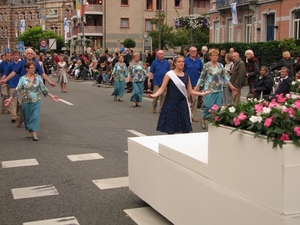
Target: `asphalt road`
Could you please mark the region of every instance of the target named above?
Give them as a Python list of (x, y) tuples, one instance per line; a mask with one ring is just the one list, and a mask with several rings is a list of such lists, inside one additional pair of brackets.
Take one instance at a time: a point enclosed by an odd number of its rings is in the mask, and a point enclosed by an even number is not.
[[(42, 105), (40, 123), (39, 141), (35, 142), (26, 138), (24, 127), (18, 128), (10, 122), (9, 114), (0, 114), (0, 162), (6, 162), (12, 160), (35, 159), (39, 165), (8, 168), (0, 167), (0, 225), (20, 225), (27, 222), (38, 221), (56, 218), (75, 217), (80, 225), (132, 225), (136, 224), (123, 210), (144, 207), (148, 205), (130, 191), (128, 187), (99, 189), (92, 180), (124, 177), (128, 176), (127, 138), (136, 136), (134, 132), (139, 132), (148, 136), (162, 134), (156, 131), (156, 126), (159, 114), (152, 114), (151, 109), (151, 100), (145, 95), (141, 107), (133, 108), (130, 100), (131, 93), (125, 94), (122, 102), (116, 102), (111, 95), (113, 88), (93, 86), (91, 81), (75, 81), (71, 80), (67, 86), (68, 93), (60, 93), (60, 87), (49, 88), (51, 92), (64, 100), (74, 105), (69, 105), (62, 102), (55, 103), (49, 98), (42, 98)], [(45, 189), (55, 188), (54, 195), (16, 199), (16, 194), (12, 191), (19, 188), (42, 186), (46, 185)], [(86, 154), (89, 153), (99, 153), (104, 159), (89, 160), (72, 162), (67, 155)], [(200, 123), (193, 123), (194, 132), (206, 131), (200, 127)], [(201, 119), (201, 112), (198, 112), (197, 117)], [(38, 190), (42, 188), (34, 188)]]

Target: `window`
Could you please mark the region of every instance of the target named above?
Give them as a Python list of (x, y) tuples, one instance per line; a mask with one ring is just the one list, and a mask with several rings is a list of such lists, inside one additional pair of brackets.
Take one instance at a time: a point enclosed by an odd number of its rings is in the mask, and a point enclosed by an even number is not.
[(129, 1), (128, 3), (129, 0), (121, 0), (121, 5), (125, 5), (128, 6), (129, 5)]
[(153, 10), (153, 0), (146, 0), (146, 10)]
[(208, 0), (193, 0), (194, 4), (193, 3), (194, 8), (205, 8), (209, 9), (210, 7), (210, 1)]
[(214, 43), (219, 43), (220, 41), (220, 23), (219, 21), (215, 21), (214, 24)]
[(249, 43), (252, 42), (252, 17), (250, 16), (246, 17), (245, 18), (246, 27), (245, 36), (245, 42)]
[(38, 20), (40, 19), (40, 15), (39, 12), (36, 11), (35, 14), (35, 19)]
[(175, 2), (175, 7), (182, 7), (182, 5), (181, 0), (175, 0), (174, 4)]
[(156, 10), (163, 10), (163, 0), (156, 0)]
[(232, 19), (230, 19), (228, 20), (227, 35), (227, 42), (234, 42), (233, 37), (234, 39), (234, 27), (232, 21)]
[(300, 39), (300, 11), (296, 11), (294, 14), (293, 26), (294, 36), (295, 39)]
[(148, 31), (146, 32), (151, 31), (153, 30), (153, 24), (151, 22), (152, 19), (145, 19), (145, 31)]
[(7, 19), (7, 15), (8, 14), (4, 13), (3, 18), (4, 21), (7, 21), (8, 17)]
[(129, 18), (121, 18), (121, 27), (124, 28), (128, 28), (129, 26)]
[(267, 41), (271, 41), (274, 40), (274, 32), (275, 18), (275, 14), (269, 14), (266, 16), (267, 26)]
[(15, 14), (15, 20), (19, 20), (19, 16), (17, 12)]
[(30, 12), (28, 12), (28, 20), (32, 20), (32, 13)]
[(25, 20), (25, 12), (22, 12), (21, 15), (21, 20)]
[(8, 37), (8, 27), (5, 27), (4, 34), (5, 37)]

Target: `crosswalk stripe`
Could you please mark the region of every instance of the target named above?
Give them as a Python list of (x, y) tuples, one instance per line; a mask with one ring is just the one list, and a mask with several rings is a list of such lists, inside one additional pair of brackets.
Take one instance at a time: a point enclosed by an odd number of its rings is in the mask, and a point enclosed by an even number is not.
[(58, 99), (59, 101), (68, 105), (74, 105), (74, 104), (62, 99)]
[(98, 153), (89, 153), (87, 154), (83, 154), (71, 155), (67, 155), (68, 158), (72, 161), (81, 161), (92, 160), (103, 159), (105, 158)]
[(56, 218), (54, 219), (45, 220), (30, 222), (23, 223), (23, 225), (80, 225), (75, 217), (71, 216), (73, 217)]
[(53, 195), (57, 195), (59, 194), (55, 187), (52, 185), (45, 185), (41, 186), (37, 186), (21, 188), (16, 188), (11, 190), (13, 195), (14, 200), (15, 199), (19, 199), (30, 198), (48, 196)]
[(93, 183), (101, 189), (101, 190), (106, 189), (111, 189), (115, 188), (128, 187), (129, 185), (129, 178), (127, 177), (120, 177), (116, 178), (102, 179), (97, 180), (93, 180)]
[(26, 159), (18, 160), (2, 161), (1, 163), (1, 167), (4, 168), (22, 167), (26, 166), (30, 166), (39, 165), (38, 161), (37, 160), (33, 158), (34, 159)]
[(156, 211), (150, 207), (144, 207), (140, 208), (126, 209), (123, 211), (133, 220), (139, 225), (172, 225), (172, 223), (170, 222)]

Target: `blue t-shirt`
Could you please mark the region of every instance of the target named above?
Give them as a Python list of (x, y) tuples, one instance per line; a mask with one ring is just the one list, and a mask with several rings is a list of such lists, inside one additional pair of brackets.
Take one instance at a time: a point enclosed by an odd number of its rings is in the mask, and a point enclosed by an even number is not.
[(170, 70), (170, 66), (168, 61), (165, 59), (162, 60), (164, 61), (161, 61), (157, 59), (155, 59), (152, 63), (150, 68), (150, 72), (153, 73), (153, 85), (156, 86), (161, 86), (162, 84), (163, 79), (166, 73)]
[[(18, 72), (15, 76), (5, 83), (8, 84), (10, 88), (16, 88), (16, 87), (18, 84), (20, 77), (21, 77), (19, 73)], [(12, 61), (7, 67), (5, 73), (3, 73), (7, 76), (17, 68), (20, 66), (18, 65), (20, 62), (19, 60), (16, 64), (16, 62)]]
[(6, 75), (5, 73), (6, 69), (10, 62), (4, 61), (2, 61), (0, 65), (0, 77), (3, 77), (1, 76)]
[(186, 57), (188, 58), (185, 58), (184, 63), (185, 67), (184, 72), (188, 75), (189, 75), (192, 87), (195, 87), (200, 76), (201, 70), (202, 72), (203, 65), (202, 61), (197, 57), (193, 61), (190, 57)]
[[(25, 59), (19, 62), (17, 67), (13, 70), (16, 74), (21, 74), (19, 75), (24, 76), (27, 72), (27, 71), (25, 67), (26, 62), (27, 64), (27, 60)], [(39, 61), (34, 60), (33, 61), (36, 65), (35, 74), (43, 75), (43, 71), (39, 63), (37, 62)]]

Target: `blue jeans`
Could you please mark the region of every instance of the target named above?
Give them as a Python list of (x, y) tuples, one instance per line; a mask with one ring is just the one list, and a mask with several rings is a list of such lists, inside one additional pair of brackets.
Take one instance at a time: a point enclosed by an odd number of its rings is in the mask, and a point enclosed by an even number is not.
[(102, 74), (103, 81), (105, 84), (109, 84), (111, 82), (109, 81), (110, 75), (108, 74)]

